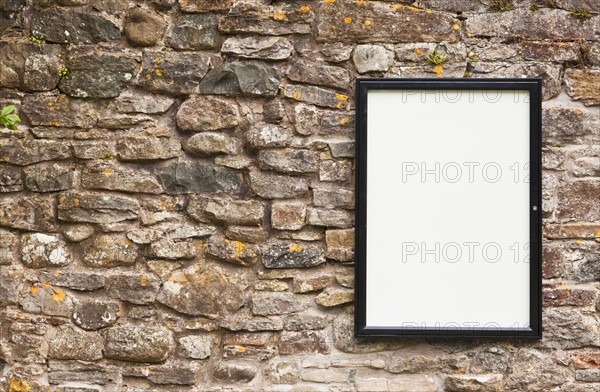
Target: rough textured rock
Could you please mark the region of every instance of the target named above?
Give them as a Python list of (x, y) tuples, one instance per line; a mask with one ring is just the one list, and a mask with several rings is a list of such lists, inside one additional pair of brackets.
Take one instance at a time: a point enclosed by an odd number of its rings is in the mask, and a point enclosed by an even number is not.
[(60, 194), (58, 198), (58, 219), (63, 221), (70, 222), (109, 223), (138, 218), (139, 202), (129, 197), (113, 194), (85, 193), (72, 191), (66, 193)]
[(30, 268), (59, 267), (63, 267), (69, 264), (73, 261), (73, 256), (71, 251), (65, 241), (56, 236), (39, 233), (26, 234), (21, 237), (21, 260), (24, 265)]
[(327, 289), (325, 290), (315, 297), (315, 302), (320, 305), (326, 307), (332, 307), (344, 304), (353, 302), (354, 298), (354, 291), (340, 288), (334, 288), (332, 289)]
[(559, 219), (566, 221), (576, 220), (579, 221), (596, 221), (600, 219), (600, 206), (597, 201), (597, 196), (600, 192), (600, 181), (578, 181), (569, 184), (565, 184), (559, 188), (558, 195), (558, 207), (557, 207)]
[(153, 11), (139, 8), (132, 8), (128, 13), (125, 20), (124, 33), (129, 43), (133, 46), (138, 46), (145, 47), (155, 45), (163, 35), (165, 30), (166, 25), (164, 20), (161, 15)]
[(241, 122), (236, 105), (227, 100), (215, 97), (205, 96), (193, 96), (181, 105), (177, 114), (177, 125), (182, 130), (199, 132), (204, 131), (213, 131), (237, 126)]
[(240, 191), (242, 182), (240, 174), (234, 170), (210, 164), (191, 162), (179, 162), (166, 167), (160, 172), (160, 176), (168, 194), (178, 194), (204, 192), (216, 192), (237, 193)]
[(178, 53), (168, 52), (148, 51), (144, 53), (142, 70), (138, 77), (137, 84), (141, 87), (156, 93), (163, 93), (173, 95), (186, 95), (200, 92), (200, 81), (206, 74), (210, 68), (211, 62), (210, 58), (202, 54)]
[(298, 82), (326, 86), (341, 89), (345, 89), (350, 83), (350, 79), (349, 72), (344, 68), (322, 64), (302, 58), (290, 61), (288, 70), (286, 74), (289, 79)]
[(290, 57), (293, 50), (293, 46), (288, 39), (281, 37), (247, 37), (243, 38), (235, 37), (229, 37), (223, 44), (221, 48), (221, 52), (227, 54), (231, 54), (241, 58), (269, 60), (284, 60)]
[(218, 34), (217, 29), (217, 18), (213, 15), (179, 15), (167, 34), (166, 43), (175, 50), (196, 50), (211, 49), (215, 47), (217, 43)]
[(248, 382), (254, 379), (257, 373), (257, 368), (253, 365), (249, 363), (243, 363), (239, 362), (233, 363), (231, 362), (221, 361), (215, 364), (213, 371), (212, 376), (217, 379), (230, 382)]
[(92, 332), (81, 332), (74, 328), (70, 327), (61, 327), (56, 330), (55, 334), (48, 342), (48, 356), (53, 359), (59, 359), (64, 360), (73, 359), (87, 361), (94, 361), (102, 359), (104, 346), (102, 338), (99, 334)]
[(339, 261), (352, 261), (354, 258), (354, 242), (355, 238), (353, 229), (343, 229), (341, 230), (327, 230), (326, 235), (326, 246), (327, 244), (326, 255), (327, 258)]
[(305, 305), (303, 301), (301, 301), (300, 297), (290, 293), (256, 293), (252, 299), (252, 312), (254, 315), (265, 316), (283, 314), (294, 313), (304, 309)]
[(168, 329), (164, 328), (144, 327), (132, 325), (125, 325), (117, 327), (113, 327), (105, 331), (105, 356), (108, 358), (126, 361), (145, 362), (160, 362), (166, 359), (173, 347), (173, 339), (171, 333)]
[(179, 339), (179, 343), (180, 347), (181, 355), (187, 358), (198, 359), (206, 359), (211, 355), (211, 351), (213, 343), (213, 339), (211, 335), (202, 335), (198, 336), (190, 335), (191, 336), (186, 336)]
[(74, 323), (81, 328), (88, 331), (98, 330), (109, 326), (115, 323), (119, 316), (119, 304), (112, 302), (88, 301), (80, 304), (76, 307), (71, 317)]
[(587, 106), (597, 105), (600, 104), (600, 93), (597, 92), (600, 90), (600, 71), (596, 70), (581, 70), (569, 69), (565, 75), (565, 81), (568, 93), (573, 99), (582, 101)]
[(281, 230), (299, 230), (305, 225), (306, 212), (308, 203), (301, 201), (276, 201), (272, 203), (271, 216), (271, 224), (273, 228)]
[(160, 159), (168, 159), (178, 156), (181, 150), (181, 145), (178, 139), (167, 137), (160, 137), (143, 134), (134, 134), (122, 138), (117, 142), (116, 149), (119, 159), (125, 161), (142, 161)]
[(101, 163), (89, 166), (82, 172), (81, 179), (81, 183), (84, 188), (93, 189), (100, 189), (146, 193), (162, 193), (162, 188), (154, 176), (146, 171), (134, 170), (106, 163)]
[(318, 154), (313, 151), (301, 149), (273, 149), (269, 150), (263, 150), (259, 151), (258, 158), (259, 167), (264, 170), (272, 170), (284, 173), (297, 174), (316, 172), (318, 169)]
[(125, 237), (116, 235), (103, 235), (98, 237), (90, 243), (84, 249), (84, 253), (83, 262), (90, 267), (105, 268), (109, 268), (119, 266), (126, 266), (135, 263), (137, 256), (137, 251), (135, 245)]
[(23, 182), (21, 175), (21, 171), (19, 168), (6, 165), (0, 165), (0, 193), (15, 192), (22, 191), (24, 187)]
[(260, 252), (259, 248), (254, 245), (234, 240), (232, 241), (228, 239), (212, 236), (208, 241), (206, 247), (206, 253), (218, 259), (242, 266), (250, 266), (256, 263), (259, 257)]
[(195, 134), (189, 139), (185, 149), (192, 154), (200, 156), (208, 156), (218, 154), (226, 154), (235, 155), (241, 152), (242, 148), (242, 144), (240, 140), (222, 133), (205, 132), (203, 133)]
[(0, 265), (8, 265), (15, 261), (19, 258), (18, 247), (18, 238), (16, 235), (4, 230), (0, 230)]
[(211, 221), (224, 222), (231, 224), (246, 225), (256, 225), (262, 223), (265, 215), (265, 207), (263, 203), (253, 200), (239, 200), (223, 196), (196, 195), (191, 198), (187, 208), (188, 213), (194, 218), (202, 222), (209, 222)]
[(331, 351), (327, 341), (326, 335), (321, 331), (309, 331), (285, 331), (280, 335), (279, 346), (280, 354), (289, 355), (315, 353), (327, 354)]
[(25, 185), (28, 190), (35, 192), (49, 192), (65, 190), (69, 189), (73, 187), (74, 173), (74, 166), (71, 164), (55, 163), (43, 163), (29, 166), (24, 170), (25, 176)]
[(270, 125), (264, 125), (252, 129), (245, 134), (249, 145), (256, 148), (269, 147), (284, 147), (289, 146), (292, 142), (292, 136), (293, 134), (291, 130), (287, 128)]
[(276, 95), (280, 81), (280, 77), (277, 69), (265, 63), (257, 61), (248, 61), (246, 62), (238, 62), (226, 63), (211, 70), (201, 82), (200, 87), (202, 94), (213, 94), (234, 95), (239, 94), (262, 95)]
[(345, 228), (351, 227), (354, 221), (354, 214), (348, 211), (332, 209), (314, 208), (309, 208), (307, 215), (307, 223), (318, 226)]
[(0, 195), (0, 226), (31, 231), (55, 231), (56, 227), (54, 220), (54, 210), (51, 199), (47, 197), (27, 197), (19, 196), (11, 198)]
[(306, 179), (302, 178), (294, 178), (267, 172), (261, 172), (256, 170), (250, 171), (250, 185), (252, 190), (258, 195), (266, 199), (283, 198), (290, 198), (304, 195), (308, 190), (308, 183)]
[[(28, 165), (39, 162), (54, 160), (61, 160), (68, 159), (70, 155), (68, 144), (59, 141), (49, 140), (14, 140), (0, 145), (0, 162), (4, 162), (17, 165)], [(45, 176), (41, 172), (39, 176)]]
[(325, 107), (344, 109), (347, 107), (348, 101), (348, 96), (323, 88), (311, 86), (297, 85), (288, 84), (281, 87), (281, 92), (283, 96), (294, 100)]
[(263, 254), (263, 263), (266, 268), (295, 268), (312, 267), (321, 264), (325, 262), (324, 254), (321, 250), (313, 246), (307, 245), (301, 245), (294, 243), (288, 244), (279, 244), (268, 247)]
[(174, 101), (172, 98), (155, 94), (147, 94), (137, 93), (129, 91), (125, 91), (114, 101), (116, 110), (121, 113), (134, 113), (157, 114), (166, 112), (172, 105)]
[[(98, 104), (87, 100), (70, 98), (62, 94), (52, 94), (40, 93), (26, 96), (23, 103), (23, 112), (26, 113), (29, 120), (32, 125), (40, 126), (89, 128), (94, 127), (97, 121)], [(54, 141), (37, 141), (40, 145), (53, 143), (58, 144)]]
[[(106, 293), (112, 298), (118, 299), (138, 305), (151, 304), (155, 301), (162, 282), (154, 274), (120, 274), (110, 277), (106, 283)], [(109, 310), (115, 309), (112, 305), (108, 303)]]
[(387, 71), (392, 65), (394, 58), (394, 52), (385, 48), (385, 47), (378, 45), (358, 45), (354, 51), (353, 58), (354, 65), (359, 73), (364, 73), (374, 71)]
[(196, 13), (197, 12), (201, 13), (215, 11), (227, 11), (232, 4), (232, 0), (179, 0), (179, 4), (184, 12)]

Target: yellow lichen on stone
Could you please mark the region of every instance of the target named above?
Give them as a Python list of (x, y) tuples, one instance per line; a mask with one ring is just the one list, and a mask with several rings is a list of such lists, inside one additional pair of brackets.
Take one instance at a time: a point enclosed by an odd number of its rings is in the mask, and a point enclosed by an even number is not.
[(423, 50), (422, 50), (418, 48), (417, 47), (414, 51), (416, 54), (420, 56), (424, 54)]
[(293, 243), (288, 247), (289, 252), (295, 252), (297, 253), (302, 252), (303, 248), (299, 245), (295, 243)]
[(63, 302), (65, 299), (65, 294), (63, 291), (59, 289), (55, 289), (53, 294), (52, 295), (52, 299), (56, 302)]
[(460, 29), (460, 25), (458, 23), (454, 23), (452, 27), (452, 29), (456, 31)]
[(298, 8), (298, 13), (303, 13), (303, 14), (311, 12), (310, 11), (310, 7), (306, 5), (304, 6), (302, 6)]
[(336, 106), (338, 107), (336, 108), (342, 108), (346, 106), (348, 99), (348, 97), (342, 94), (337, 93), (336, 92), (335, 97), (338, 102)]
[(50, 288), (51, 287), (50, 285), (46, 283), (42, 283), (42, 287), (46, 290)]
[(350, 122), (350, 118), (348, 117), (344, 117), (340, 119), (340, 125), (344, 126), (345, 125), (349, 123)]
[(234, 253), (238, 255), (241, 255), (244, 250), (246, 246), (245, 244), (239, 241), (232, 241), (233, 249)]
[(34, 296), (35, 295), (38, 293), (39, 289), (37, 286), (32, 286), (31, 288), (31, 292)]
[(55, 271), (53, 275), (56, 277), (58, 277), (60, 275), (60, 271)]
[(58, 204), (63, 204), (66, 199), (64, 196), (62, 197), (60, 197), (58, 201), (60, 203)]
[(273, 15), (273, 19), (275, 20), (282, 21), (286, 19), (286, 16), (284, 12), (282, 11), (275, 11)]
[(292, 94), (292, 98), (298, 100), (301, 98), (301, 93), (297, 91), (294, 91)]
[(343, 23), (350, 24), (352, 22), (352, 18), (348, 17), (345, 17), (343, 21), (345, 22)]
[(413, 12), (417, 13), (422, 12), (424, 11), (422, 9), (410, 6), (407, 6), (406, 8)]
[(74, 197), (73, 202), (75, 206), (79, 206), (79, 202), (80, 202), (78, 198), (75, 198)]
[(326, 4), (330, 4), (330, 5), (334, 3), (335, 3), (336, 0), (324, 0), (322, 1)]
[(600, 242), (600, 230), (598, 230), (595, 234), (596, 241)]
[(434, 66), (433, 71), (438, 77), (442, 77), (443, 69), (442, 65), (439, 64)]
[(366, 7), (369, 6), (369, 1), (367, 0), (356, 0), (354, 3), (358, 6), (362, 6)]
[(140, 285), (144, 287), (147, 286), (148, 281), (147, 280), (146, 276), (142, 275), (140, 278)]
[(112, 174), (112, 171), (108, 169), (104, 169), (102, 173), (105, 175), (109, 175)]
[(364, 28), (369, 27), (372, 25), (372, 21), (368, 19), (367, 19), (363, 22), (363, 26)]
[(162, 77), (163, 75), (163, 70), (159, 68), (156, 68), (154, 71), (155, 75), (158, 77)]
[(151, 81), (152, 80), (152, 76), (150, 74), (146, 74), (145, 76), (148, 81)]
[(60, 126), (60, 123), (59, 122), (51, 121), (50, 120), (49, 125), (52, 126), (56, 127)]
[(12, 378), (9, 387), (9, 391), (7, 392), (27, 392), (31, 391), (31, 388), (29, 384), (24, 380), (19, 379), (15, 378)]
[(242, 347), (238, 346), (237, 348), (237, 352), (242, 353), (246, 352), (246, 348), (244, 347)]
[(429, 9), (426, 9), (425, 12), (426, 14), (430, 14), (433, 12)]

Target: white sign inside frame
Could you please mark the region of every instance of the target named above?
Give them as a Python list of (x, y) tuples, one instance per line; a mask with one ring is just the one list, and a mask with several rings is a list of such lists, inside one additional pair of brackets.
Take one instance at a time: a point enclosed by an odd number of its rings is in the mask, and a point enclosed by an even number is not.
[(357, 84), (357, 274), (356, 335), (363, 336), (448, 337), (541, 337), (540, 306), (540, 184), (539, 163), (540, 81), (527, 79), (510, 80), (399, 80), (360, 79)]

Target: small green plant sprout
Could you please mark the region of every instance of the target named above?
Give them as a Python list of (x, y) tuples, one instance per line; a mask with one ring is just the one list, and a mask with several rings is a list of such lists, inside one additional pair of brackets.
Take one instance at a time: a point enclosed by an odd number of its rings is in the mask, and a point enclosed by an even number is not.
[(60, 69), (59, 67), (58, 75), (62, 80), (62, 78), (66, 79), (69, 79), (68, 72), (69, 74), (69, 71), (67, 67), (63, 65), (61, 65)]
[(593, 13), (587, 9), (573, 9), (568, 11), (570, 15), (578, 19), (585, 19), (589, 18), (593, 16)]
[(45, 44), (46, 44), (45, 38), (44, 34), (38, 34), (40, 35), (35, 34), (31, 34), (33, 35), (30, 35), (29, 40), (34, 43), (41, 46)]
[(511, 10), (514, 8), (511, 1), (509, 0), (492, 0), (490, 4), (490, 7), (492, 11), (501, 12), (503, 12)]
[(435, 48), (432, 53), (431, 51), (427, 56), (426, 59), (427, 63), (428, 62), (435, 65), (442, 65), (448, 63), (449, 61), (446, 56), (442, 55), (439, 54)]
[(4, 107), (0, 111), (0, 128), (6, 127), (10, 130), (17, 130), (17, 126), (21, 121), (20, 117), (14, 113), (14, 109), (15, 109), (14, 105), (9, 105)]

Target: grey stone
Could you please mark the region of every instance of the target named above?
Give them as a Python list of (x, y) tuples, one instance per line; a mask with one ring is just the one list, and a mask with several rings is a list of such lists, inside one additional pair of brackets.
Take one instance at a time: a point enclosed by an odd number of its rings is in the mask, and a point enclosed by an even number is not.
[(177, 138), (167, 137), (158, 137), (142, 133), (121, 137), (117, 142), (116, 149), (119, 159), (125, 161), (138, 161), (163, 159), (175, 158), (181, 151), (181, 144)]
[(19, 304), (25, 312), (53, 316), (69, 317), (71, 314), (76, 303), (76, 299), (69, 293), (59, 288), (53, 287), (47, 284), (35, 283), (20, 297)]
[(312, 245), (299, 245), (295, 243), (288, 244), (278, 244), (270, 246), (263, 252), (263, 263), (266, 268), (297, 268), (312, 267), (324, 263), (325, 259), (323, 252), (318, 248)]
[(332, 87), (342, 89), (347, 89), (350, 83), (350, 76), (348, 71), (344, 68), (322, 64), (302, 58), (290, 62), (289, 66), (287, 70), (287, 75), (289, 79), (297, 82)]
[(315, 172), (318, 170), (318, 153), (313, 151), (302, 149), (272, 149), (268, 150), (261, 150), (258, 154), (258, 159), (259, 167), (264, 170), (272, 170), (285, 173), (296, 174)]
[(340, 230), (326, 230), (326, 258), (341, 261), (352, 261), (354, 258), (354, 229), (344, 229)]
[(600, 104), (600, 94), (598, 91), (600, 88), (600, 71), (596, 70), (586, 70), (568, 69), (565, 74), (565, 83), (567, 87), (567, 92), (572, 99), (577, 100), (581, 100), (582, 103), (587, 106), (594, 106)]
[(154, 176), (150, 173), (146, 171), (137, 169), (131, 169), (109, 163), (102, 162), (89, 165), (82, 171), (81, 178), (81, 183), (82, 187), (90, 189), (99, 189), (123, 191), (129, 192), (150, 193), (156, 194), (163, 192), (162, 188)]
[(246, 134), (247, 143), (254, 148), (273, 147), (285, 147), (291, 145), (293, 132), (288, 128), (280, 126), (268, 125), (260, 125), (249, 130)]
[(348, 104), (348, 96), (326, 89), (320, 87), (299, 85), (286, 84), (281, 86), (281, 92), (282, 96), (298, 101), (319, 106), (341, 109), (345, 109)]
[(313, 353), (328, 354), (330, 350), (326, 334), (322, 331), (282, 331), (278, 344), (280, 354), (287, 355), (306, 354)]
[(108, 268), (120, 266), (128, 266), (134, 264), (138, 255), (135, 245), (124, 236), (116, 235), (102, 235), (97, 237), (94, 241), (84, 247), (84, 251), (83, 262), (90, 267), (99, 268)]
[[(549, 357), (544, 356), (541, 352), (528, 348), (522, 348), (516, 353), (513, 361), (516, 366), (509, 375), (506, 385), (507, 388), (518, 388), (524, 390), (548, 390), (555, 386), (560, 385), (567, 381), (569, 374), (568, 369), (557, 364)], [(538, 374), (544, 374), (546, 377), (537, 377)]]
[(74, 156), (77, 158), (86, 160), (91, 159), (102, 159), (116, 155), (113, 145), (109, 141), (103, 140), (99, 141), (93, 140), (91, 141), (86, 141), (74, 142), (71, 144), (73, 148)]
[(198, 132), (205, 131), (212, 131), (234, 127), (240, 124), (241, 120), (238, 113), (237, 105), (227, 100), (221, 98), (206, 96), (193, 96), (181, 105), (177, 114), (177, 125), (181, 130)]
[(250, 170), (250, 185), (253, 192), (262, 197), (267, 199), (284, 198), (290, 198), (302, 196), (308, 192), (308, 181), (303, 178), (295, 178), (284, 175), (281, 175), (268, 172), (261, 172), (257, 170)]
[(145, 274), (120, 274), (112, 276), (107, 280), (106, 291), (110, 297), (138, 305), (153, 304), (156, 298), (162, 282), (153, 274), (147, 273)]
[(172, 106), (174, 99), (169, 97), (156, 94), (148, 94), (138, 93), (127, 90), (120, 95), (114, 102), (115, 110), (121, 113), (134, 113), (155, 114), (164, 113)]
[(266, 240), (267, 236), (267, 233), (264, 228), (260, 227), (236, 226), (228, 226), (226, 230), (225, 235), (230, 239), (253, 243), (260, 243)]
[(318, 110), (313, 106), (302, 104), (297, 104), (294, 109), (294, 119), (296, 132), (302, 135), (311, 135), (319, 128), (320, 124), (320, 114)]
[(352, 175), (352, 162), (345, 160), (325, 160), (320, 162), (319, 167), (319, 180), (325, 182), (336, 182), (347, 181), (351, 179)]
[(355, 142), (347, 141), (341, 141), (339, 142), (329, 142), (329, 146), (332, 156), (338, 158), (355, 158)]
[(147, 248), (146, 253), (149, 257), (172, 260), (183, 259), (192, 259), (197, 255), (197, 251), (194, 245), (191, 241), (175, 241), (171, 239), (161, 239), (158, 241), (154, 242)]
[(74, 171), (74, 165), (61, 163), (40, 163), (42, 164), (31, 165), (24, 169), (25, 177), (25, 185), (28, 190), (35, 192), (50, 192), (70, 189), (73, 187)]
[(186, 150), (193, 154), (201, 156), (208, 156), (218, 154), (227, 154), (234, 155), (239, 154), (242, 150), (242, 144), (240, 140), (234, 137), (222, 133), (210, 132), (204, 132), (193, 135), (188, 141), (186, 146)]
[(144, 327), (132, 325), (124, 325), (106, 330), (105, 337), (105, 355), (107, 358), (135, 362), (160, 362), (166, 359), (172, 350), (173, 346), (173, 340), (171, 332), (165, 328), (158, 328)]
[(170, 194), (178, 194), (204, 192), (215, 192), (240, 193), (242, 181), (241, 175), (237, 171), (207, 163), (193, 162), (177, 162), (166, 167), (159, 173), (166, 190)]
[(88, 331), (98, 330), (109, 326), (115, 323), (119, 317), (120, 308), (118, 304), (113, 302), (91, 301), (85, 301), (76, 306), (71, 318), (74, 323), (81, 328)]
[(21, 260), (24, 265), (30, 268), (59, 267), (63, 267), (73, 262), (73, 255), (66, 242), (57, 236), (40, 233), (34, 233), (32, 234), (24, 234), (21, 238)]
[(24, 187), (22, 177), (22, 173), (20, 168), (0, 164), (0, 193), (11, 192), (15, 192), (22, 191)]
[(54, 331), (54, 335), (48, 340), (48, 358), (65, 360), (72, 359), (86, 361), (94, 361), (102, 359), (104, 346), (102, 338), (99, 334), (92, 332), (82, 332), (72, 327), (67, 326), (58, 328)]
[(341, 288), (327, 288), (315, 297), (315, 302), (320, 305), (324, 307), (332, 307), (341, 305), (353, 302), (354, 298), (354, 292), (355, 291)]
[(509, 368), (510, 353), (500, 347), (493, 346), (489, 347), (486, 347), (477, 353), (473, 359), (469, 368), (469, 372), (478, 374), (485, 373), (503, 373)]
[(8, 231), (0, 230), (0, 265), (7, 265), (12, 264), (13, 261), (17, 261), (19, 257), (18, 248), (18, 237), (14, 234)]
[(162, 16), (152, 10), (139, 8), (135, 7), (130, 9), (125, 19), (124, 30), (124, 34), (130, 45), (145, 47), (155, 45), (162, 37), (164, 35), (166, 24)]
[(186, 358), (197, 359), (205, 359), (210, 357), (213, 344), (213, 337), (210, 335), (205, 334), (201, 335), (192, 335), (179, 338), (180, 351), (180, 355)]
[(343, 314), (333, 319), (333, 330), (332, 328), (334, 346), (339, 350), (346, 353), (355, 353), (355, 354), (376, 352), (381, 351), (388, 351), (395, 350), (404, 345), (405, 343), (401, 342), (375, 338), (354, 338), (354, 321), (352, 315), (348, 314)]
[(285, 14), (278, 13), (272, 7), (268, 8), (263, 8), (255, 7), (254, 9), (248, 10), (243, 7), (238, 8), (234, 7), (227, 15), (223, 16), (219, 19), (219, 30), (224, 33), (236, 35), (241, 34), (252, 34), (271, 35), (309, 34), (311, 30), (308, 17), (304, 16), (297, 17), (290, 21)]
[(280, 230), (300, 230), (304, 225), (308, 203), (305, 201), (297, 201), (275, 200), (272, 205), (271, 212), (271, 224), (273, 228)]
[[(25, 114), (26, 112), (31, 125), (40, 126), (91, 128), (95, 126), (97, 122), (99, 104), (88, 100), (78, 99), (68, 97), (62, 94), (51, 94), (39, 93), (37, 94), (29, 94), (24, 97), (22, 109)], [(40, 147), (53, 145), (58, 146), (63, 144), (53, 141), (37, 140), (26, 143), (30, 145), (40, 144)], [(63, 153), (66, 157), (62, 159), (67, 158), (69, 154)]]
[(7, 270), (3, 268), (0, 271), (0, 306), (4, 307), (17, 304), (19, 298), (19, 294), (22, 284), (23, 273), (21, 271), (11, 270)]
[(221, 52), (227, 54), (231, 54), (241, 58), (269, 60), (284, 60), (290, 57), (294, 47), (288, 39), (281, 37), (253, 37), (230, 37), (222, 44)]
[(70, 152), (68, 144), (62, 141), (48, 140), (32, 140), (24, 139), (17, 140), (14, 139), (0, 146), (0, 162), (4, 162), (17, 165), (28, 165), (40, 162), (54, 160), (62, 160), (70, 157)]
[(28, 90), (37, 91), (49, 91), (56, 88), (60, 80), (60, 76), (57, 71), (57, 70), (61, 68), (61, 58), (57, 55), (34, 54), (28, 57), (25, 62), (24, 67), (23, 83)]
[(97, 126), (100, 127), (110, 129), (120, 129), (143, 128), (147, 128), (156, 125), (156, 121), (152, 118), (148, 116), (139, 114), (117, 114), (105, 112), (99, 116)]
[(600, 382), (600, 369), (583, 369), (581, 370), (576, 370), (575, 375), (575, 380), (583, 382), (592, 383), (596, 383)]
[(327, 60), (331, 62), (338, 63), (343, 62), (350, 59), (353, 50), (353, 46), (349, 45), (345, 45), (339, 42), (332, 43), (324, 43), (322, 46), (320, 51), (322, 55), (326, 57)]
[(183, 367), (174, 367), (171, 365), (166, 367), (151, 368), (148, 378), (152, 383), (157, 384), (180, 385), (194, 385), (196, 382), (196, 370), (186, 365)]
[(24, 230), (33, 231), (42, 231), (51, 232), (56, 230), (56, 225), (54, 219), (54, 208), (50, 198), (39, 196), (26, 196), (22, 195), (15, 197), (7, 197), (4, 195), (0, 195), (0, 227), (7, 227)]
[(120, 29), (111, 21), (100, 14), (89, 8), (65, 9), (57, 7), (51, 7), (51, 8), (35, 10), (31, 17), (31, 31), (35, 34), (43, 34), (45, 41), (55, 43), (88, 44), (95, 44), (119, 39), (121, 35)]
[(600, 219), (600, 207), (597, 196), (600, 191), (600, 181), (578, 181), (562, 184), (558, 190), (558, 195), (557, 216), (560, 221), (585, 221), (592, 222)]
[(106, 98), (117, 97), (133, 77), (136, 71), (137, 65), (135, 60), (131, 58), (105, 53), (99, 54), (85, 54), (72, 57), (69, 61), (68, 66), (68, 77), (63, 77), (59, 84), (59, 89), (71, 97), (86, 98)]
[(196, 50), (213, 49), (216, 45), (218, 36), (217, 25), (217, 16), (208, 14), (210, 15), (178, 15), (167, 34), (166, 41), (167, 45), (176, 50)]
[(276, 98), (268, 101), (263, 104), (263, 118), (265, 122), (273, 124), (279, 124), (285, 116), (285, 108), (282, 101)]
[(51, 285), (68, 288), (68, 289), (80, 291), (93, 291), (105, 287), (105, 277), (99, 274), (86, 272), (60, 271), (56, 271), (54, 272), (42, 272), (41, 280)]
[(336, 208), (354, 208), (355, 198), (354, 191), (345, 189), (333, 188), (313, 188), (313, 203), (315, 207)]
[(285, 330), (295, 331), (314, 330), (321, 330), (326, 328), (330, 324), (331, 318), (330, 316), (318, 313), (310, 313), (304, 312), (302, 313), (291, 314), (285, 317), (284, 322), (284, 326)]
[(234, 95), (238, 94), (261, 95), (273, 96), (277, 93), (280, 81), (280, 77), (276, 68), (263, 62), (255, 61), (247, 61), (243, 62), (236, 62), (226, 63), (212, 69), (201, 82), (200, 89), (203, 94), (213, 94)]
[(542, 115), (542, 134), (547, 143), (551, 143), (555, 141), (562, 142), (575, 142), (582, 137), (589, 135), (600, 135), (600, 118), (593, 112), (583, 111), (579, 108), (555, 107), (543, 108)]
[(195, 13), (203, 13), (217, 11), (224, 11), (228, 10), (231, 6), (233, 0), (179, 0), (179, 4), (184, 12)]
[[(10, 41), (0, 42), (0, 52), (4, 53), (0, 61), (0, 66), (3, 70), (0, 74), (0, 85), (5, 87), (25, 89), (29, 91), (42, 91), (55, 89), (58, 83), (60, 78), (57, 72), (58, 67), (55, 65), (59, 60), (60, 48), (54, 45), (44, 45), (42, 46), (27, 42)], [(2, 29), (0, 20), (0, 30)]]
[(230, 382), (249, 382), (254, 379), (258, 371), (257, 367), (249, 363), (220, 361), (215, 364), (213, 371), (212, 376), (217, 379)]
[(212, 318), (222, 317), (240, 308), (243, 304), (243, 291), (233, 279), (224, 275), (213, 266), (209, 265), (197, 265), (184, 270), (175, 271), (171, 277), (164, 283), (159, 293), (157, 301), (182, 313), (194, 316), (206, 316)]
[(138, 218), (139, 204), (138, 200), (123, 196), (111, 194), (103, 194), (88, 192), (68, 192), (60, 195), (58, 199), (58, 218), (63, 221), (70, 222), (111, 223)]
[(218, 259), (242, 266), (253, 266), (259, 258), (260, 250), (257, 246), (239, 241), (235, 240), (231, 240), (216, 236), (211, 236), (206, 244), (205, 253)]
[(142, 70), (137, 79), (137, 84), (141, 87), (156, 93), (163, 93), (173, 95), (188, 95), (200, 92), (200, 81), (207, 73), (211, 65), (211, 61), (209, 57), (198, 53), (182, 53), (149, 51), (145, 51), (143, 59), (143, 65)]
[(393, 63), (395, 55), (393, 51), (389, 50), (382, 46), (378, 45), (359, 45), (354, 49), (353, 61), (356, 68), (359, 73), (363, 73), (375, 71), (387, 71)]
[[(568, 349), (578, 348), (588, 346), (593, 346), (598, 347), (600, 343), (595, 335), (588, 332), (600, 328), (600, 323), (593, 316), (580, 313), (576, 308), (549, 308), (544, 310), (543, 315), (543, 326), (544, 340), (547, 346), (555, 348)], [(539, 358), (544, 358), (540, 354)]]
[(354, 221), (354, 214), (348, 211), (343, 210), (319, 208), (309, 208), (307, 215), (307, 223), (318, 226), (322, 226), (342, 228), (347, 228), (352, 226)]
[(254, 293), (252, 300), (252, 314), (260, 316), (265, 316), (295, 313), (304, 309), (306, 305), (301, 299), (302, 298), (291, 293), (278, 292), (280, 293), (272, 292), (266, 292), (264, 293)]
[(91, 225), (83, 224), (76, 224), (67, 226), (63, 233), (65, 238), (69, 241), (78, 243), (90, 237), (94, 234), (94, 229)]

